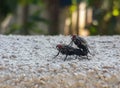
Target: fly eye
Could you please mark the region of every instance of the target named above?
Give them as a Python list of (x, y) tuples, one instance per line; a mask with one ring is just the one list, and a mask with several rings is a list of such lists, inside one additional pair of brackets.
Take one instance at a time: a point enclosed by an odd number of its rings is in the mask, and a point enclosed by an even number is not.
[(62, 45), (57, 45), (56, 47), (57, 49), (61, 49), (62, 47)]
[(76, 36), (77, 35), (73, 35), (72, 38), (72, 40), (75, 40)]

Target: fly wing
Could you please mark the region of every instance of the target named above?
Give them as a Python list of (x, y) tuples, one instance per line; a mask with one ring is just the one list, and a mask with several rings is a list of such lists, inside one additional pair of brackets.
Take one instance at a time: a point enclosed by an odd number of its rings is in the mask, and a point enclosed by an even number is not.
[(65, 48), (69, 51), (73, 51), (74, 49), (74, 48), (68, 45), (66, 45)]
[(74, 53), (74, 48), (68, 45), (64, 46), (66, 47), (66, 50), (69, 55), (73, 55)]
[(88, 46), (87, 42), (84, 38), (80, 37), (77, 37), (77, 39), (81, 41), (82, 45)]
[(86, 46), (86, 48), (87, 48), (89, 53), (91, 54), (89, 48), (90, 50), (90, 47), (85, 39), (81, 37), (77, 37), (78, 40), (80, 40), (82, 45)]

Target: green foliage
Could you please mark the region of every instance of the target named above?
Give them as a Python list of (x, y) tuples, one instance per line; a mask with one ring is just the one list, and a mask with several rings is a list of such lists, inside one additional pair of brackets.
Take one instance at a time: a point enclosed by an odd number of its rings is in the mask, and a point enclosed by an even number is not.
[(18, 0), (18, 3), (22, 5), (30, 4), (39, 5), (43, 5), (43, 0)]
[(10, 30), (9, 30), (4, 34), (8, 34), (13, 33), (18, 34), (19, 32), (20, 26), (17, 24), (12, 24), (10, 28)]
[[(118, 18), (117, 17), (119, 18), (120, 16), (120, 0), (102, 0), (104, 1), (100, 0), (87, 0), (88, 8), (89, 6), (93, 8), (93, 21), (91, 25), (90, 24), (88, 28), (90, 31), (91, 35), (97, 34), (108, 35), (119, 34), (116, 30), (117, 26), (117, 22), (118, 23), (120, 19), (116, 19)], [(94, 24), (94, 21), (98, 22), (97, 23), (97, 25)]]
[(43, 8), (40, 8), (40, 10), (38, 10), (30, 15), (28, 12), (28, 18), (25, 24), (23, 25), (17, 24), (16, 22), (11, 25), (10, 26), (9, 30), (5, 32), (7, 33), (5, 34), (12, 34), (10, 33), (19, 34), (24, 34), (24, 30), (26, 30), (27, 34), (38, 33), (36, 32), (41, 33), (43, 33), (43, 31), (38, 28), (38, 23), (42, 22), (42, 23), (47, 25), (49, 24), (48, 20), (47, 20), (41, 16), (41, 13), (44, 7), (45, 4), (42, 2), (45, 0), (1, 0), (0, 3), (0, 24), (10, 12), (12, 15), (13, 13), (14, 17), (17, 12), (17, 6), (20, 5), (24, 6), (29, 5), (35, 5), (43, 7)]
[(49, 21), (44, 18), (40, 16), (38, 15), (40, 15), (42, 11), (39, 10), (35, 12), (30, 16), (29, 17), (29, 21), (35, 22), (33, 21), (38, 22), (42, 22), (47, 24), (48, 22)]
[[(19, 26), (21, 25), (14, 23), (16, 24), (11, 25), (10, 29), (5, 33), (7, 34), (11, 34), (9, 33), (18, 34), (26, 34), (24, 35), (28, 34), (26, 35), (31, 34), (40, 34), (44, 33), (45, 35), (44, 30), (38, 28), (38, 23), (41, 22), (47, 25), (49, 24), (49, 21), (44, 18), (40, 16), (41, 11), (40, 10), (33, 13), (33, 14), (28, 17), (28, 21), (27, 22), (24, 26), (25, 26), (26, 29), (25, 29), (24, 28), (23, 26)], [(26, 30), (27, 33), (23, 33), (25, 32), (23, 31)]]
[(0, 0), (0, 21), (1, 21), (8, 15), (6, 14), (12, 13), (16, 11), (17, 4), (17, 0)]
[[(116, 32), (117, 26), (116, 26), (120, 21), (120, 0), (72, 0), (72, 4), (69, 8), (70, 16), (72, 16), (72, 14), (77, 8), (78, 4), (82, 2), (82, 1), (86, 1), (87, 3), (87, 8), (92, 7), (93, 11), (93, 21), (92, 23), (87, 25), (87, 27), (92, 35), (103, 34), (108, 34), (112, 35), (113, 34), (117, 34), (117, 30)], [(51, 23), (40, 15), (44, 9), (42, 8), (39, 9), (41, 10), (38, 10), (30, 15), (31, 14), (29, 14), (27, 22), (23, 25), (22, 26), (16, 23), (15, 23), (10, 26), (10, 30), (7, 31), (6, 34), (14, 33), (17, 34), (24, 34), (24, 30), (28, 31), (27, 32), (27, 34), (32, 34), (36, 33), (40, 34), (45, 32), (40, 29), (39, 30), (38, 24), (41, 23), (46, 24), (44, 25), (48, 25)], [(45, 7), (44, 0), (1, 0), (0, 3), (0, 23), (2, 22), (9, 13), (11, 13), (15, 15), (17, 6), (20, 5), (24, 6), (29, 5), (35, 5)]]
[(27, 25), (27, 27), (29, 30), (29, 34), (34, 33), (40, 34), (45, 32), (37, 27), (39, 22), (43, 23), (47, 25), (49, 24), (49, 21), (41, 16), (40, 15), (42, 11), (39, 10), (35, 12), (30, 16), (29, 17)]
[[(17, 34), (26, 34), (24, 35), (28, 34), (26, 35), (31, 34), (35, 34), (35, 33), (39, 34), (44, 33), (44, 30), (39, 29), (38, 24), (38, 23), (42, 23), (48, 25), (49, 24), (48, 20), (47, 20), (41, 16), (41, 15), (43, 8), (38, 9), (35, 13), (34, 11), (31, 15), (28, 13), (30, 15), (28, 15), (26, 23), (24, 25), (16, 24), (18, 23), (13, 23), (10, 27), (10, 29), (5, 33), (8, 34), (12, 34), (10, 33)], [(18, 0), (18, 3), (17, 1), (16, 6), (19, 4), (23, 6), (29, 5), (33, 4), (31, 5), (37, 5), (37, 6), (41, 5), (41, 8), (43, 6), (44, 8), (44, 2), (43, 4), (42, 0)]]

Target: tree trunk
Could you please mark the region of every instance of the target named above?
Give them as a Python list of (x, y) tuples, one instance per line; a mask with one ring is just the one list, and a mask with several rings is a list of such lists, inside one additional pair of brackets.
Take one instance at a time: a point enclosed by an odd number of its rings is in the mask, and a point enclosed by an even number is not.
[(79, 4), (77, 4), (77, 15), (76, 26), (76, 30), (78, 36), (79, 33)]
[(60, 11), (59, 4), (59, 0), (46, 0), (48, 12), (49, 19), (50, 21), (49, 30), (48, 30), (50, 35), (55, 35), (59, 34), (59, 17)]
[(28, 35), (29, 34), (29, 30), (27, 26), (28, 22), (28, 18), (29, 10), (29, 5), (27, 3), (24, 7), (23, 5), (22, 12), (22, 25), (21, 34)]

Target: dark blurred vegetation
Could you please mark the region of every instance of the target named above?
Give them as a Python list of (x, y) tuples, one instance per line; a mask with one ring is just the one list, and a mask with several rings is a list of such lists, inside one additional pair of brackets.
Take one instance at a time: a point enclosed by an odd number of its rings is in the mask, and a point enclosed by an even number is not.
[[(52, 35), (63, 34), (67, 35), (68, 34), (77, 34), (81, 35), (82, 33), (80, 32), (85, 31), (86, 31), (89, 33), (85, 35), (109, 35), (120, 34), (120, 0), (1, 0), (0, 3), (0, 33), (3, 34), (20, 34), (24, 35), (41, 34), (48, 34)], [(79, 25), (83, 23), (81, 21), (82, 19), (80, 15), (82, 13), (82, 10), (85, 14), (84, 15), (85, 21), (85, 25), (81, 26)], [(83, 2), (86, 4), (85, 8), (81, 7)], [(75, 11), (76, 11), (76, 15), (74, 16), (73, 16)], [(90, 18), (93, 20), (89, 21)], [(74, 21), (75, 17), (76, 19), (74, 23)], [(92, 14), (91, 17), (90, 16), (90, 14)], [(90, 12), (87, 11), (89, 10)]]
[[(91, 24), (87, 25), (86, 25), (90, 31), (91, 34), (99, 34), (104, 35), (106, 34), (111, 35), (116, 34), (120, 34), (120, 0), (87, 0), (88, 6), (88, 7), (92, 7), (93, 9), (93, 22)], [(95, 22), (97, 23), (94, 23)]]

